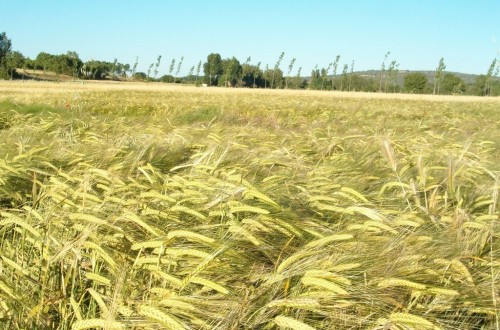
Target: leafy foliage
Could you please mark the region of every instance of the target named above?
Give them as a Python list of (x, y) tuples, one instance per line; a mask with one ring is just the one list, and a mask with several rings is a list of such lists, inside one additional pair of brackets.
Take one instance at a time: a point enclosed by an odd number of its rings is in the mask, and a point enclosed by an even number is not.
[(459, 95), (464, 93), (466, 89), (466, 86), (463, 80), (456, 75), (454, 74), (448, 73), (443, 76), (440, 89), (443, 94), (454, 95)]
[(207, 83), (208, 81), (209, 86), (216, 85), (219, 77), (223, 72), (222, 60), (220, 54), (214, 53), (213, 53), (207, 56), (207, 61), (203, 66), (206, 79), (207, 78), (208, 78)]
[(426, 90), (427, 86), (427, 76), (421, 73), (415, 72), (416, 73), (411, 73), (405, 76), (404, 81), (404, 87), (407, 92), (413, 93), (417, 93), (421, 94), (422, 93)]
[(5, 32), (0, 33), (0, 78), (3, 78), (7, 76), (7, 59), (12, 47), (12, 43)]

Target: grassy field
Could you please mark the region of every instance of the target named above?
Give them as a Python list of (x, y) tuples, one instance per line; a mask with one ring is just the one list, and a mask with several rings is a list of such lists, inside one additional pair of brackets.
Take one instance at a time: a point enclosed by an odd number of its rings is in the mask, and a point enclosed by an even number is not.
[(500, 98), (484, 98), (208, 88), (126, 83), (0, 83), (0, 328), (10, 329), (381, 329), (499, 329), (500, 247), (499, 243), (500, 137)]

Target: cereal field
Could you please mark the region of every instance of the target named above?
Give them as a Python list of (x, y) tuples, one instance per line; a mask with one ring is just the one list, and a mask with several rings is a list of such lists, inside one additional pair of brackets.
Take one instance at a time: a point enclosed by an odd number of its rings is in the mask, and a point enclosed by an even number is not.
[(0, 82), (0, 329), (297, 329), (499, 329), (500, 281), (500, 98), (449, 97), (185, 87), (161, 84), (21, 83)]

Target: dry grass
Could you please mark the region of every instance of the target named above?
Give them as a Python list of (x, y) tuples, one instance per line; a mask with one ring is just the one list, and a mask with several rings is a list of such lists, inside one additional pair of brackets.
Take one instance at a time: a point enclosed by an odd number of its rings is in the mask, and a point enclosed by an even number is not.
[(499, 329), (499, 258), (500, 120), (498, 99), (340, 93), (201, 88), (155, 84), (1, 83), (0, 103), (0, 324), (2, 328), (114, 329)]
[(87, 81), (79, 80), (70, 82), (66, 81), (57, 83), (51, 82), (17, 81), (0, 81), (0, 88), (3, 92), (16, 93), (50, 93), (63, 94), (69, 92), (88, 92), (111, 91), (126, 91), (167, 92), (205, 94), (208, 92), (212, 94), (237, 94), (278, 95), (291, 95), (317, 97), (340, 98), (371, 99), (386, 99), (409, 100), (444, 101), (461, 102), (500, 103), (500, 98), (496, 97), (462, 96), (418, 94), (371, 93), (359, 92), (334, 92), (311, 90), (273, 90), (241, 88), (228, 89), (222, 88), (212, 88), (196, 87), (188, 85), (157, 83), (104, 81)]

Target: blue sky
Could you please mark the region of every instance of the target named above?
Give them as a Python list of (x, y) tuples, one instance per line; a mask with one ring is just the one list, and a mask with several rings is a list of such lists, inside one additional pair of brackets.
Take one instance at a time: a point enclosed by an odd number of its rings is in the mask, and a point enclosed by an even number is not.
[(161, 55), (160, 75), (167, 73), (171, 59), (185, 56), (181, 72), (186, 74), (193, 65), (206, 60), (208, 53), (217, 52), (224, 58), (235, 56), (243, 63), (250, 55), (253, 63), (261, 62), (273, 67), (282, 51), (286, 53), (280, 68), (286, 72), (291, 59), (296, 58), (293, 75), (300, 66), (304, 75), (308, 75), (316, 64), (323, 68), (334, 61), (336, 54), (341, 56), (339, 68), (354, 61), (354, 70), (379, 69), (387, 51), (391, 52), (388, 61), (396, 60), (401, 70), (434, 70), (442, 56), (445, 60), (446, 70), (468, 73), (485, 73), (493, 59), (500, 56), (500, 0), (361, 0), (357, 1), (317, 0), (252, 0), (248, 1), (228, 0), (39, 0), (0, 0), (0, 32), (6, 32), (13, 44), (13, 48), (34, 59), (41, 50), (55, 55), (75, 50), (83, 61), (94, 59), (133, 64), (137, 55), (139, 60), (138, 70), (144, 71)]

